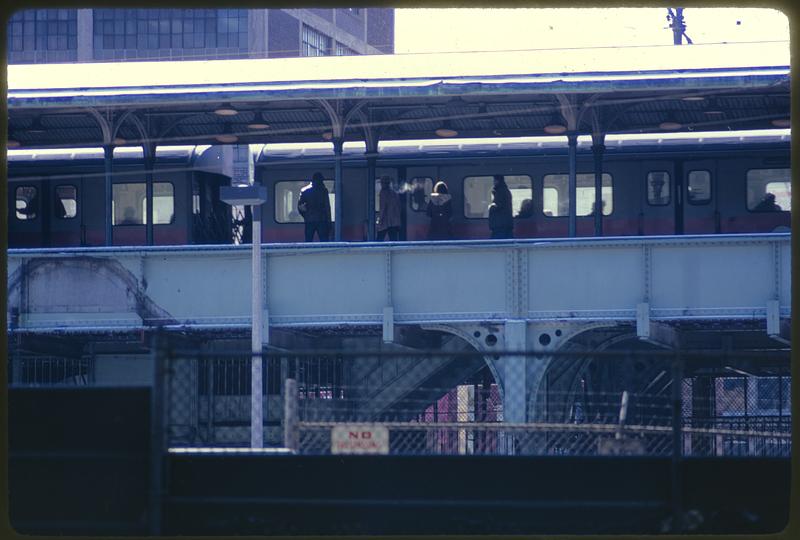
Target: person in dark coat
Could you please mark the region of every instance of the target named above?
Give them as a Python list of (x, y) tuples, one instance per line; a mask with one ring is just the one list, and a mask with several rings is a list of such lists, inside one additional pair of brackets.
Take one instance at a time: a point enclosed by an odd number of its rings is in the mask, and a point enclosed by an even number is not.
[(312, 242), (316, 231), (319, 241), (324, 242), (328, 241), (331, 222), (331, 211), (328, 191), (324, 184), (324, 176), (317, 171), (313, 176), (310, 184), (301, 189), (300, 197), (298, 201), (298, 210), (305, 220), (305, 242)]
[(512, 200), (511, 193), (502, 175), (494, 175), (494, 185), (491, 192), (492, 196), (492, 202), (489, 208), (489, 225), (491, 232), (491, 238), (495, 239), (508, 238), (513, 238), (513, 229)]
[(439, 181), (434, 187), (433, 192), (427, 205), (426, 212), (431, 220), (428, 235), (428, 240), (447, 240), (452, 238), (452, 234), (450, 221), (452, 214), (452, 199), (445, 182)]

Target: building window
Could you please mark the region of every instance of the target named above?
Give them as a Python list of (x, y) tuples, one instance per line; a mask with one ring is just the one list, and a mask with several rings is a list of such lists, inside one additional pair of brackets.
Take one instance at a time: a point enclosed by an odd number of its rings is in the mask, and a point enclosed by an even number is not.
[(647, 187), (647, 202), (652, 206), (660, 206), (669, 205), (671, 197), (670, 176), (668, 172), (664, 171), (653, 171), (648, 174), (646, 179)]
[(247, 10), (239, 9), (211, 10), (207, 9), (94, 9), (94, 50), (128, 50), (150, 51), (158, 49), (180, 49), (235, 48), (245, 52), (247, 48)]
[(60, 185), (55, 188), (56, 197), (54, 210), (56, 218), (63, 219), (68, 219), (75, 218), (77, 214), (77, 190), (75, 186), (69, 185)]
[(412, 210), (418, 212), (425, 212), (432, 192), (434, 183), (432, 177), (414, 177), (409, 182), (410, 192), (409, 203)]
[[(141, 225), (146, 224), (147, 205), (146, 200), (146, 183), (121, 183), (113, 185), (112, 215), (113, 214), (113, 225)], [(153, 196), (154, 200), (153, 221), (155, 225), (172, 223), (174, 218), (174, 189), (172, 184), (167, 182), (158, 182), (153, 184)]]
[[(569, 176), (565, 174), (544, 175), (543, 184), (543, 212), (545, 216), (552, 217), (568, 216), (569, 212)], [(576, 175), (576, 216), (583, 216), (593, 215), (595, 203), (595, 173), (582, 173)], [(613, 211), (613, 177), (607, 173), (602, 173), (601, 199), (603, 207), (602, 211), (603, 215), (610, 215)]]
[(748, 170), (746, 175), (747, 197), (747, 206), (748, 210), (756, 212), (791, 211), (791, 179), (790, 168), (780, 169), (762, 169)]
[(36, 219), (38, 211), (38, 195), (37, 188), (33, 186), (21, 186), (16, 188), (15, 204), (16, 218), (23, 221)]
[(302, 30), (302, 56), (327, 56), (331, 55), (331, 38), (304, 24)]
[(77, 50), (77, 9), (30, 9), (17, 12), (12, 15), (7, 26), (8, 45), (8, 52), (17, 52), (25, 50), (35, 50), (39, 51), (56, 50), (60, 51)]
[(348, 47), (337, 41), (336, 44), (336, 53), (335, 51), (336, 56), (342, 56), (357, 55), (358, 53), (354, 50)]
[[(491, 201), (491, 192), (493, 185), (493, 176), (475, 176), (464, 178), (464, 215), (468, 218), (488, 218)], [(504, 179), (512, 195), (512, 209), (513, 215), (517, 215), (526, 200), (532, 200), (532, 184), (530, 176), (505, 175)]]
[[(298, 210), (297, 206), (300, 196), (301, 189), (310, 184), (308, 180), (293, 180), (291, 181), (280, 181), (275, 183), (275, 220), (279, 223), (303, 223), (304, 221)], [(324, 185), (328, 190), (332, 221), (335, 221), (335, 216), (333, 210), (335, 207), (335, 199), (334, 184), (333, 180), (325, 180)]]
[(705, 204), (711, 201), (711, 175), (709, 171), (699, 170), (695, 171), (690, 171), (688, 175), (687, 196), (688, 201), (692, 204)]

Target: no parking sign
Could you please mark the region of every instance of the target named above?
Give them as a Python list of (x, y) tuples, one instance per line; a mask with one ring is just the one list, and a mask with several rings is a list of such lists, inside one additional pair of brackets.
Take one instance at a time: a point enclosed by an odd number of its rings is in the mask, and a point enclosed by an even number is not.
[(332, 454), (389, 454), (389, 430), (384, 426), (373, 424), (351, 424), (334, 427), (331, 432)]

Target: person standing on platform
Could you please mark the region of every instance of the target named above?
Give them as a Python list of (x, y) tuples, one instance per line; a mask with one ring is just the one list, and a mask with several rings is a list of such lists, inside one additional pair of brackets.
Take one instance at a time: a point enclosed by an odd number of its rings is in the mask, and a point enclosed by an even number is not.
[(305, 220), (305, 242), (312, 242), (316, 231), (319, 241), (328, 242), (331, 222), (331, 214), (329, 193), (324, 184), (324, 176), (317, 171), (313, 176), (310, 184), (301, 189), (300, 197), (298, 201), (298, 210)]
[(399, 241), (399, 236), (401, 223), (400, 208), (400, 199), (398, 193), (392, 189), (390, 177), (385, 176), (380, 177), (381, 189), (379, 196), (379, 216), (377, 224), (377, 241), (383, 241), (387, 234), (390, 241)]
[(491, 238), (496, 239), (509, 238), (513, 238), (513, 231), (512, 198), (511, 193), (502, 175), (494, 175), (494, 184), (491, 192), (492, 196), (492, 202), (489, 208), (489, 225), (491, 232)]
[(428, 240), (448, 240), (452, 238), (451, 226), (450, 221), (452, 214), (452, 201), (445, 182), (439, 181), (435, 185), (426, 209), (426, 213), (431, 218), (428, 236)]

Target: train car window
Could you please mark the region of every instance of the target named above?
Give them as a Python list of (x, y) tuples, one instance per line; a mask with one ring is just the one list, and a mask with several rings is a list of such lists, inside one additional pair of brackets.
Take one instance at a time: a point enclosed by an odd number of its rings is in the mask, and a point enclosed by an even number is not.
[(20, 186), (16, 188), (15, 197), (16, 218), (23, 221), (36, 219), (38, 211), (38, 193), (36, 187), (32, 186)]
[(789, 167), (779, 169), (756, 169), (748, 170), (746, 174), (747, 198), (747, 207), (749, 211), (761, 212), (791, 211), (791, 176)]
[[(275, 185), (275, 220), (279, 223), (303, 223), (304, 221), (297, 208), (301, 189), (309, 184), (309, 180), (291, 180), (289, 181), (278, 181)], [(324, 183), (329, 192), (329, 200), (330, 204), (332, 221), (335, 221), (334, 209), (335, 205), (334, 180), (325, 180)]]
[(689, 171), (688, 177), (687, 190), (687, 198), (690, 204), (705, 204), (711, 201), (711, 175), (709, 171), (701, 170)]
[[(552, 217), (567, 216), (569, 212), (569, 176), (565, 174), (550, 174), (543, 177), (543, 212), (545, 216)], [(595, 173), (581, 173), (576, 175), (576, 216), (583, 216), (592, 215), (594, 210), (595, 196)], [(610, 215), (613, 211), (613, 177), (607, 173), (602, 173), (601, 199), (603, 204), (602, 215)]]
[(64, 219), (68, 219), (75, 218), (77, 214), (77, 190), (75, 186), (69, 185), (60, 185), (55, 187), (56, 198), (54, 211), (57, 218)]
[(430, 199), (430, 195), (432, 192), (434, 183), (432, 177), (415, 177), (406, 183), (403, 189), (404, 192), (410, 193), (409, 202), (410, 207), (413, 211), (420, 212), (425, 212), (427, 208), (427, 204)]
[[(489, 208), (491, 201), (491, 192), (493, 185), (493, 176), (474, 176), (464, 178), (464, 217), (475, 219), (488, 218)], [(532, 184), (530, 176), (522, 175), (505, 175), (504, 179), (512, 195), (512, 209), (513, 215), (519, 214), (525, 200), (532, 200)]]
[(647, 201), (650, 206), (660, 206), (669, 205), (671, 201), (671, 193), (670, 176), (668, 172), (664, 171), (652, 171), (647, 174)]
[(196, 178), (192, 178), (192, 213), (196, 215), (201, 213), (200, 204), (200, 187), (199, 182)]
[[(147, 207), (146, 202), (146, 183), (122, 183), (113, 185), (112, 212), (114, 225), (139, 225), (146, 224)], [(174, 189), (172, 184), (168, 182), (154, 182), (153, 187), (153, 198), (154, 202), (153, 215), (153, 221), (155, 225), (172, 223), (174, 219)]]

